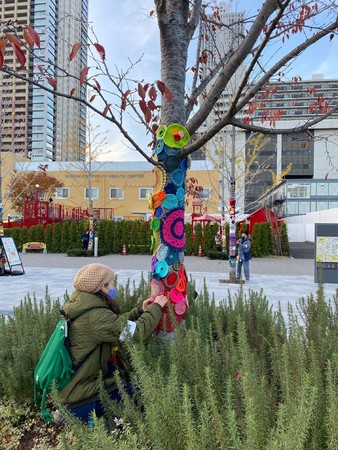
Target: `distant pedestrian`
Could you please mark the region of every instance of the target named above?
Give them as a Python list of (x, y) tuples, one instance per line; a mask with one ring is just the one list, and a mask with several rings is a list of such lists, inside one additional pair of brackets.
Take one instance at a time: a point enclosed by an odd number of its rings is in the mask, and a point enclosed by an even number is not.
[(49, 198), (49, 217), (52, 218), (54, 217), (54, 203), (53, 198)]
[(216, 233), (215, 237), (215, 241), (216, 247), (218, 251), (222, 251), (222, 237), (220, 233)]
[(88, 248), (89, 242), (89, 238), (90, 238), (89, 234), (89, 230), (86, 231), (86, 232), (81, 235), (82, 245), (83, 252), (83, 256), (86, 256)]
[(249, 282), (250, 279), (249, 262), (252, 257), (250, 252), (251, 244), (247, 231), (243, 231), (241, 239), (237, 242), (238, 244), (237, 268), (236, 279), (241, 280), (242, 265), (244, 270), (244, 274), (246, 282)]

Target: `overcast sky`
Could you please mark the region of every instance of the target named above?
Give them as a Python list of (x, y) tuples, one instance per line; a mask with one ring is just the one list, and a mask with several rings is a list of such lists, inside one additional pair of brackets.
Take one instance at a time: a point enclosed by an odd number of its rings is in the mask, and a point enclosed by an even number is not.
[[(153, 0), (125, 0), (121, 2), (116, 0), (89, 0), (89, 17), (99, 42), (105, 47), (107, 62), (113, 71), (115, 67), (125, 69), (130, 65), (129, 60), (135, 62), (142, 56), (142, 61), (133, 68), (132, 79), (143, 80), (151, 82), (160, 79), (159, 42), (159, 35), (155, 18), (149, 17), (149, 12), (154, 9)], [(329, 42), (328, 38), (315, 46), (305, 55), (297, 59), (293, 66), (294, 75), (299, 75), (305, 80), (310, 78), (313, 73), (322, 73), (326, 79), (338, 78), (338, 37)], [(97, 122), (100, 126), (100, 131), (108, 130), (108, 140), (109, 144), (105, 153), (100, 159), (115, 161), (130, 160), (143, 160), (142, 156), (126, 147), (117, 130), (111, 125), (103, 120)], [(259, 0), (240, 0), (233, 2), (233, 11), (237, 7), (238, 11), (245, 10), (247, 16), (256, 13), (257, 5), (263, 3)], [(149, 136), (136, 136), (145, 145), (149, 140)], [(193, 65), (193, 55), (191, 55), (191, 65)]]

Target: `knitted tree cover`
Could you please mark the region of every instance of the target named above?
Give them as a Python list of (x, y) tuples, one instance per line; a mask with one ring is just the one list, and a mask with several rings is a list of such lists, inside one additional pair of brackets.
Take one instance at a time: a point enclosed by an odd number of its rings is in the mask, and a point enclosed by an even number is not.
[[(189, 165), (188, 159), (180, 157), (180, 150), (189, 142), (190, 136), (187, 130), (179, 124), (172, 124), (167, 127), (162, 124), (158, 129), (154, 152), (154, 158), (161, 164), (154, 169), (155, 179), (153, 189), (153, 193), (148, 199), (149, 208), (153, 211), (151, 227), (153, 233), (152, 240), (151, 283), (151, 297), (153, 301), (158, 294), (167, 295), (173, 310), (175, 319), (178, 324), (182, 321), (188, 308), (186, 272), (184, 268), (185, 232), (184, 222), (186, 175)], [(157, 327), (156, 331), (164, 331), (171, 332), (174, 328), (168, 306), (164, 306), (161, 321)]]

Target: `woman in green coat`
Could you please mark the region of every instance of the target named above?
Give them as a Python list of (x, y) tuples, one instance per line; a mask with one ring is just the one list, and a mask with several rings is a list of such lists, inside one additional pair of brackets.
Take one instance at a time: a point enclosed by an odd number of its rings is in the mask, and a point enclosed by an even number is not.
[[(87, 265), (80, 269), (73, 280), (73, 284), (76, 290), (71, 296), (70, 300), (64, 304), (63, 309), (65, 316), (71, 320), (70, 332), (69, 336), (71, 353), (74, 365), (78, 367), (70, 382), (60, 393), (62, 401), (68, 406), (69, 411), (82, 420), (89, 420), (94, 410), (98, 417), (104, 413), (98, 396), (98, 378), (101, 370), (107, 391), (113, 399), (120, 400), (121, 398), (114, 381), (114, 370), (118, 369), (122, 372), (125, 368), (125, 360), (121, 354), (121, 343), (128, 335), (135, 341), (141, 340), (152, 334), (162, 315), (162, 308), (167, 302), (167, 297), (163, 295), (157, 296), (153, 304), (149, 298), (143, 302), (141, 307), (134, 309), (128, 313), (122, 314), (118, 305), (115, 301), (116, 289), (114, 285), (114, 272), (107, 266), (95, 263)], [(129, 393), (130, 386), (126, 384), (126, 389)]]

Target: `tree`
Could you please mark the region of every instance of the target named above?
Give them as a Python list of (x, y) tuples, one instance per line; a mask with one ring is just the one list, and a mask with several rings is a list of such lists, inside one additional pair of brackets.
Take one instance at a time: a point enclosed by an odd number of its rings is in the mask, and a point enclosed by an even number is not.
[[(157, 18), (160, 38), (161, 80), (134, 82), (130, 74), (135, 64), (113, 76), (107, 64), (104, 46), (96, 41), (95, 34), (89, 43), (89, 51), (94, 61), (95, 72), (89, 65), (82, 68), (71, 92), (59, 92), (53, 69), (67, 77), (67, 68), (38, 66), (33, 74), (6, 64), (6, 46), (10, 44), (21, 66), (25, 65), (25, 56), (40, 45), (39, 35), (29, 26), (24, 27), (22, 36), (13, 21), (5, 25), (1, 42), (0, 67), (7, 75), (19, 78), (57, 95), (81, 102), (116, 126), (129, 145), (154, 165), (155, 185), (153, 196), (149, 200), (157, 221), (152, 228), (155, 242), (152, 268), (159, 279), (155, 281), (165, 286), (167, 267), (156, 256), (159, 248), (167, 253), (168, 261), (178, 260), (176, 270), (181, 281), (180, 286), (184, 285), (183, 251), (185, 246), (184, 227), (184, 190), (188, 156), (200, 148), (227, 126), (265, 134), (288, 134), (290, 129), (278, 127), (279, 114), (265, 112), (258, 120), (254, 116), (259, 104), (254, 99), (263, 88), (268, 92), (269, 82), (278, 79), (282, 80), (291, 62), (321, 39), (333, 39), (337, 33), (338, 22), (336, 1), (309, 2), (304, 0), (267, 0), (259, 2), (257, 16), (245, 19), (245, 34), (238, 36), (238, 22), (228, 25), (230, 32), (235, 34), (239, 45), (220, 57), (218, 64), (206, 73), (206, 65), (212, 52), (200, 51), (200, 44), (206, 37), (204, 33), (199, 33), (195, 65), (188, 67), (188, 53), (201, 22), (208, 27), (223, 28), (218, 9), (214, 6), (211, 11), (199, 0), (154, 0), (155, 9), (148, 14), (150, 18)], [(196, 134), (229, 86), (233, 76), (244, 63), (245, 68), (232, 93), (221, 117), (197, 136)], [(306, 131), (338, 110), (337, 106), (330, 106), (326, 100), (316, 98), (313, 107), (313, 119), (301, 123), (292, 129), (292, 133)], [(137, 122), (144, 125), (152, 140), (151, 151), (144, 150), (133, 137)], [(171, 298), (175, 303), (175, 311), (183, 314), (185, 309), (184, 298), (174, 287), (169, 289)], [(126, 111), (137, 118), (136, 125), (127, 131), (124, 120)], [(83, 99), (79, 92), (79, 86), (86, 86), (94, 92), (90, 100)], [(70, 61), (78, 57), (79, 43), (75, 43), (70, 49)], [(277, 58), (271, 57), (270, 44), (275, 44), (281, 49)], [(110, 89), (102, 89), (99, 80), (108, 79), (111, 84)], [(186, 90), (188, 70), (192, 70), (191, 86)], [(301, 77), (294, 77), (293, 82), (301, 81)], [(158, 92), (162, 95), (160, 105), (158, 101)]]
[[(79, 156), (79, 161), (73, 161), (69, 162), (68, 167), (65, 171), (70, 173), (75, 168), (83, 172), (84, 178), (84, 182), (82, 182), (77, 179), (75, 181), (80, 184), (82, 188), (86, 188), (88, 191), (88, 209), (91, 215), (93, 215), (93, 195), (92, 191), (93, 183), (93, 178), (101, 165), (98, 166), (96, 170), (93, 170), (93, 162), (97, 161), (98, 157), (104, 155), (104, 148), (108, 142), (106, 137), (107, 131), (100, 131), (100, 125), (93, 125), (93, 117), (94, 113), (90, 112), (87, 116), (86, 129), (86, 144), (77, 148)], [(78, 144), (70, 138), (68, 144), (69, 144), (70, 148), (75, 149)]]
[(55, 190), (63, 186), (63, 183), (58, 180), (54, 177), (50, 176), (44, 171), (37, 172), (28, 172), (23, 175), (18, 176), (17, 172), (13, 173), (10, 183), (9, 194), (11, 198), (12, 207), (19, 213), (23, 214), (25, 200), (34, 200), (36, 192), (36, 185), (39, 185), (39, 199), (42, 196), (47, 199), (55, 194)]
[[(230, 267), (229, 274), (229, 282), (236, 283), (236, 228), (236, 216), (239, 210), (238, 205), (238, 200), (242, 200), (242, 207), (245, 203), (244, 194), (257, 182), (257, 178), (262, 174), (270, 173), (272, 185), (276, 186), (291, 169), (291, 164), (278, 176), (272, 169), (270, 165), (270, 161), (276, 153), (276, 149), (271, 152), (265, 150), (270, 139), (261, 133), (252, 133), (245, 143), (246, 150), (244, 154), (243, 148), (238, 148), (236, 143), (234, 126), (229, 134), (231, 142), (228, 150), (225, 143), (214, 152), (214, 154), (207, 151), (215, 166), (219, 168), (220, 174), (220, 184), (221, 190), (220, 195), (222, 215), (222, 227), (223, 243), (225, 240), (225, 212), (228, 208), (229, 219), (229, 228), (228, 243), (230, 251), (229, 258)], [(224, 192), (227, 185), (230, 196), (227, 208), (226, 196)], [(245, 208), (250, 207), (250, 202)], [(263, 155), (263, 151), (269, 155)]]

